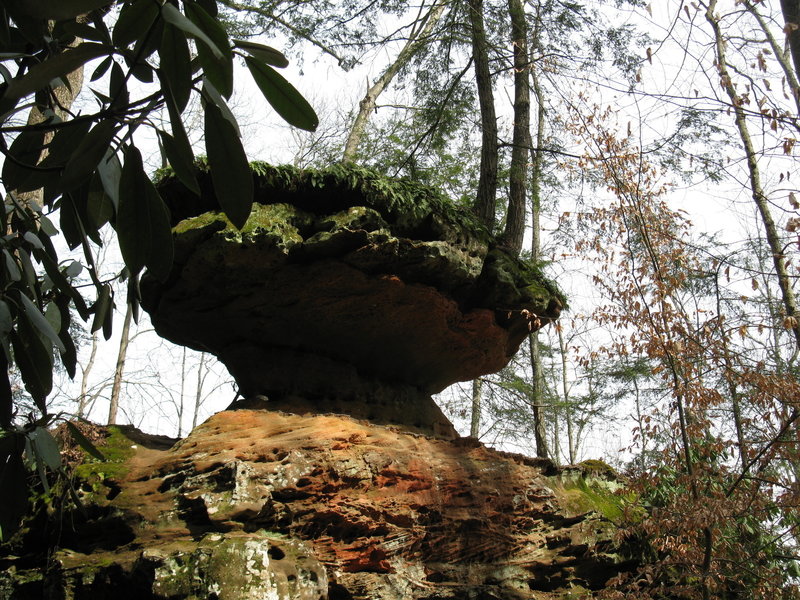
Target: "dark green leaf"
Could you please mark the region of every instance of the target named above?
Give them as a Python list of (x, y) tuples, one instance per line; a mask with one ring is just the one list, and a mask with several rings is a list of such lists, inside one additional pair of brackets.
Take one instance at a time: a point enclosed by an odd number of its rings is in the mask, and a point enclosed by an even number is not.
[[(162, 6), (161, 10), (162, 16), (166, 22), (183, 31), (190, 36), (206, 45), (216, 60), (220, 60), (224, 58), (223, 52), (227, 45), (227, 36), (225, 36), (226, 43), (220, 46), (199, 26), (194, 22), (185, 16), (174, 6), (167, 2)], [(185, 8), (189, 13), (191, 3), (185, 3)]]
[(96, 459), (102, 461), (106, 460), (105, 456), (88, 440), (72, 422), (66, 421), (66, 425), (73, 439), (83, 450)]
[(168, 81), (179, 112), (184, 112), (190, 97), (192, 81), (191, 58), (188, 45), (185, 37), (176, 27), (167, 25), (164, 29), (159, 53), (160, 59), (160, 69), (163, 73), (162, 80)]
[[(84, 300), (80, 293), (70, 284), (67, 277), (49, 255), (44, 252), (39, 252), (36, 256), (42, 263), (48, 276), (51, 279), (58, 290), (73, 300), (76, 309), (83, 319), (87, 319), (89, 313)], [(63, 342), (64, 336), (60, 332), (59, 337)], [(73, 260), (72, 264), (76, 264)], [(77, 263), (79, 267), (81, 263)]]
[(112, 200), (105, 191), (101, 177), (97, 171), (92, 177), (89, 186), (87, 201), (87, 216), (89, 220), (89, 226), (96, 229), (100, 229), (113, 218), (114, 209)]
[(26, 231), (23, 236), (23, 240), (24, 239), (32, 246), (37, 249), (45, 249), (41, 241), (36, 234), (32, 231)]
[(94, 316), (90, 331), (94, 333), (102, 327), (107, 315), (112, 306), (111, 297), (111, 289), (110, 285), (103, 285), (96, 301), (92, 308), (94, 312)]
[(12, 106), (20, 99), (46, 87), (54, 79), (63, 77), (81, 67), (90, 60), (110, 53), (112, 49), (102, 44), (89, 42), (80, 44), (74, 48), (55, 55), (34, 66), (24, 75), (13, 80), (2, 97), (3, 109), (7, 102)]
[(151, 181), (144, 172), (141, 156), (137, 148), (131, 146), (126, 150), (125, 161), (121, 176), (119, 205), (116, 222), (120, 248), (124, 260), (131, 273), (136, 274), (145, 266), (159, 279), (166, 279), (171, 269), (173, 256), (172, 234), (167, 209)]
[(3, 253), (5, 265), (5, 269), (11, 281), (17, 281), (21, 280), (21, 272), (19, 267), (17, 263), (11, 254), (8, 250), (4, 249)]
[(108, 5), (108, 0), (6, 0), (7, 7), (12, 13), (19, 12), (28, 17), (36, 19), (60, 21), (74, 18), (86, 14), (91, 11)]
[(272, 68), (249, 57), (245, 57), (245, 61), (255, 81), (267, 100), (283, 119), (290, 124), (302, 129), (310, 131), (315, 131), (318, 125), (318, 118), (314, 110), (297, 90), (284, 78)]
[(11, 145), (8, 151), (9, 156), (5, 159), (2, 169), (3, 184), (7, 190), (30, 191), (41, 187), (36, 178), (41, 173), (25, 166), (36, 166), (38, 162), (44, 147), (45, 131), (28, 131), (21, 132)]
[(163, 19), (158, 19), (145, 37), (141, 38), (135, 43), (131, 52), (125, 53), (126, 61), (130, 64), (136, 58), (140, 63), (144, 61), (158, 50), (163, 32), (164, 23)]
[(6, 339), (11, 332), (13, 327), (13, 321), (11, 313), (7, 303), (0, 299), (0, 338)]
[(217, 5), (216, 0), (195, 0), (197, 4), (205, 10), (212, 18), (216, 18), (218, 14), (218, 9)]
[(253, 42), (235, 39), (233, 41), (235, 47), (245, 50), (249, 54), (256, 59), (273, 66), (280, 68), (288, 66), (289, 62), (286, 58), (283, 53), (271, 47)]
[(39, 219), (40, 227), (41, 227), (40, 232), (49, 237), (52, 237), (58, 235), (58, 231), (53, 224), (49, 218), (44, 215), (40, 215)]
[(119, 17), (113, 29), (112, 38), (115, 46), (123, 48), (144, 37), (159, 15), (159, 4), (154, 0), (138, 0), (124, 5), (120, 12)]
[(112, 45), (112, 41), (110, 33), (104, 19), (103, 21), (104, 12), (100, 10), (96, 10), (91, 12), (89, 16), (97, 31), (101, 33), (104, 42), (109, 45)]
[(82, 244), (85, 236), (82, 225), (78, 218), (77, 211), (75, 207), (70, 194), (67, 194), (61, 197), (59, 216), (60, 216), (60, 227), (69, 248), (73, 250)]
[(91, 126), (91, 121), (69, 121), (60, 126), (56, 132), (48, 147), (48, 154), (42, 162), (42, 166), (54, 167), (56, 166), (63, 167), (74, 154), (77, 147), (85, 137)]
[(0, 488), (3, 492), (0, 496), (0, 540), (5, 542), (16, 532), (23, 517), (27, 513), (29, 492), (27, 482), (27, 473), (22, 458), (22, 454), (24, 446), (21, 435), (14, 433), (4, 433), (0, 440)]
[(155, 71), (147, 62), (140, 60), (132, 64), (126, 62), (129, 66), (131, 72), (134, 77), (141, 82), (146, 83), (152, 83), (154, 79), (153, 75)]
[(61, 360), (68, 375), (71, 379), (74, 379), (76, 375), (77, 359), (77, 351), (73, 341), (67, 330), (64, 330), (59, 334), (65, 347), (65, 351), (60, 353)]
[(233, 128), (237, 136), (241, 137), (241, 132), (235, 117), (227, 105), (225, 100), (213, 84), (208, 78), (204, 78), (202, 92), (205, 98), (215, 104), (223, 116), (230, 124)]
[(83, 138), (75, 150), (73, 155), (67, 163), (61, 181), (62, 189), (66, 191), (73, 189), (87, 179), (107, 153), (117, 130), (117, 124), (109, 119), (100, 122)]
[(112, 309), (108, 310), (105, 316), (102, 326), (103, 336), (106, 341), (110, 339), (112, 335), (113, 331), (113, 315), (114, 317), (113, 302), (112, 305)]
[(219, 57), (205, 44), (197, 44), (198, 59), (203, 68), (204, 74), (224, 97), (229, 98), (233, 90), (233, 57), (229, 40), (225, 31), (221, 24), (213, 18), (201, 7), (195, 3), (186, 3), (184, 6), (187, 17), (213, 41), (214, 47), (221, 51), (223, 57)]
[(38, 277), (36, 271), (33, 266), (29, 253), (21, 247), (17, 249), (16, 253), (19, 258), (21, 264), (24, 277), (29, 289), (32, 293), (37, 294), (37, 283)]
[(36, 306), (25, 294), (21, 293), (20, 296), (22, 306), (25, 314), (29, 321), (39, 332), (43, 336), (47, 339), (61, 351), (63, 351), (64, 347), (56, 331), (45, 317)]
[(179, 180), (190, 190), (199, 196), (201, 191), (195, 175), (194, 159), (190, 147), (188, 156), (185, 148), (181, 148), (174, 138), (165, 132), (158, 130), (159, 136), (166, 156), (169, 163)]
[(61, 457), (57, 442), (55, 440), (47, 429), (43, 427), (38, 427), (28, 434), (33, 446), (34, 450), (51, 470), (55, 471), (59, 469), (61, 465)]
[(93, 72), (89, 81), (93, 82), (99, 79), (107, 72), (111, 65), (113, 61), (113, 56), (109, 56), (101, 62)]
[(215, 104), (205, 103), (205, 144), (215, 193), (223, 210), (229, 219), (237, 228), (241, 229), (249, 217), (252, 206), (254, 191), (253, 176), (242, 145), (237, 133)]
[(118, 206), (119, 190), (119, 184), (121, 175), (122, 167), (118, 157), (113, 148), (109, 148), (109, 150), (105, 157), (100, 161), (97, 167), (97, 172), (101, 179), (105, 193), (111, 201), (115, 210)]
[(48, 302), (43, 315), (54, 331), (60, 334), (62, 327), (61, 315), (57, 305), (53, 302)]
[(68, 33), (80, 38), (101, 42), (106, 42), (107, 40), (104, 35), (104, 33), (86, 23), (79, 21), (69, 21), (62, 24), (63, 30)]
[(46, 398), (52, 389), (52, 351), (43, 341), (26, 317), (24, 312), (20, 312), (17, 323), (17, 329), (11, 334), (14, 356), (26, 389), (42, 412), (46, 412)]
[[(110, 106), (122, 109), (128, 105), (130, 97), (127, 87), (126, 75), (119, 63), (115, 62), (112, 64), (109, 82), (109, 96), (112, 101)], [(111, 122), (110, 120), (105, 122)]]

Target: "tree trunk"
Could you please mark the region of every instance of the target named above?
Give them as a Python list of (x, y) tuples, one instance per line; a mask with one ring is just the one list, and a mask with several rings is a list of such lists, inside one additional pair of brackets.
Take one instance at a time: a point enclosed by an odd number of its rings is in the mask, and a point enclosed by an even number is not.
[(529, 58), (527, 40), (527, 27), (524, 9), (521, 0), (509, 0), (509, 12), (511, 20), (511, 33), (513, 49), (514, 79), (514, 117), (511, 160), (509, 176), (509, 199), (503, 240), (506, 247), (517, 254), (521, 252), (525, 229), (526, 194), (528, 186), (527, 159), (528, 151), (531, 146), (530, 123)]
[[(717, 65), (721, 84), (729, 98), (735, 121), (747, 162), (751, 195), (760, 215), (767, 242), (771, 252), (785, 311), (784, 327), (792, 331), (796, 342), (795, 355), (800, 349), (800, 324), (798, 320), (797, 307), (786, 264), (782, 242), (770, 210), (767, 196), (762, 186), (756, 151), (749, 132), (746, 115), (739, 97), (736, 91), (726, 63), (725, 42), (717, 18), (714, 14), (717, 0), (711, 0), (704, 16), (714, 32)], [(782, 0), (782, 6), (789, 4), (797, 5), (797, 1), (789, 2)]]
[(91, 337), (91, 343), (92, 343), (90, 356), (85, 368), (82, 368), (81, 387), (81, 393), (78, 400), (77, 415), (79, 417), (84, 417), (88, 398), (87, 394), (89, 377), (95, 362), (98, 346), (98, 333), (96, 330)]
[(129, 340), (129, 335), (132, 316), (132, 306), (128, 304), (123, 324), (119, 349), (112, 388), (108, 420), (108, 425), (116, 424), (119, 405), (121, 386)]
[(529, 346), (531, 358), (532, 376), (531, 384), (532, 394), (531, 402), (534, 424), (534, 433), (536, 448), (537, 457), (548, 458), (550, 454), (547, 443), (544, 413), (544, 408), (542, 403), (544, 391), (542, 367), (537, 333), (533, 333), (529, 335)]
[(184, 346), (182, 350), (181, 371), (180, 392), (178, 410), (178, 424), (177, 437), (182, 438), (182, 422), (184, 411), (185, 382), (186, 372), (186, 362), (187, 348)]
[(560, 326), (557, 326), (560, 353), (561, 357), (561, 381), (568, 440), (568, 456), (569, 464), (575, 464), (576, 460), (576, 448), (569, 394), (568, 379), (568, 373), (566, 353), (566, 348), (564, 343), (563, 334)]
[(493, 230), (495, 221), (498, 156), (497, 126), (493, 93), (488, 56), (488, 45), (483, 16), (483, 0), (469, 0), (468, 10), (471, 28), (472, 50), (480, 110), (482, 138), (479, 181), (474, 210), (476, 214), (489, 230)]
[(418, 50), (426, 44), (431, 33), (443, 14), (446, 4), (441, 0), (433, 5), (421, 21), (422, 25), (421, 29), (412, 32), (408, 40), (393, 63), (388, 66), (369, 89), (359, 105), (359, 110), (350, 130), (342, 158), (343, 162), (351, 162), (355, 159), (357, 150), (362, 138), (371, 113), (375, 110), (377, 98), (391, 82), (402, 67), (406, 65)]
[[(545, 114), (542, 89), (539, 84), (538, 76), (534, 68), (529, 69), (537, 104), (537, 121), (536, 144), (535, 149), (529, 144), (531, 155), (532, 170), (531, 175), (531, 216), (532, 222), (531, 259), (535, 264), (540, 261), (541, 246), (540, 225), (540, 205), (541, 183), (543, 167), (543, 155), (541, 150), (544, 140)], [(550, 454), (544, 433), (545, 429), (544, 408), (542, 404), (544, 390), (543, 381), (543, 369), (539, 350), (538, 331), (529, 336), (533, 402), (532, 407), (537, 452), (537, 456), (548, 457)], [(537, 14), (533, 35), (533, 47), (538, 46), (539, 20)]]
[(471, 419), (470, 436), (477, 439), (480, 433), (481, 409), (482, 392), (483, 382), (480, 378), (475, 378), (472, 383), (472, 404)]
[(202, 393), (205, 376), (203, 370), (206, 358), (206, 354), (204, 351), (200, 356), (200, 362), (198, 366), (198, 371), (196, 391), (193, 413), (192, 424), (192, 430), (196, 429), (199, 412), (199, 409), (202, 403)]
[(795, 73), (800, 73), (800, 1), (796, 0), (781, 0), (781, 9), (783, 14), (785, 25), (785, 30), (787, 33), (787, 40), (794, 64)]

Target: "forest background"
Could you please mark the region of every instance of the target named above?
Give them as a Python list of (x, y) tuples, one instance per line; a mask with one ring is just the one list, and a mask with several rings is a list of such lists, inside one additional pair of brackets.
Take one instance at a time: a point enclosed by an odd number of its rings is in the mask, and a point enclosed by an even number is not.
[[(794, 293), (800, 221), (795, 152), (800, 110), (800, 5), (794, 1), (565, 1), (295, 2), (219, 2), (224, 39), (189, 2), (163, 5), (137, 0), (106, 11), (115, 45), (142, 49), (131, 24), (145, 13), (188, 35), (206, 78), (199, 97), (161, 83), (173, 95), (119, 127), (104, 128), (100, 117), (89, 138), (105, 140), (86, 184), (90, 221), (116, 220), (124, 267), (111, 233), (81, 234), (84, 216), (73, 196), (18, 201), (35, 190), (20, 158), (42, 149), (30, 140), (31, 122), (8, 117), (23, 94), (27, 57), (12, 57), (22, 76), (4, 67), (3, 183), (10, 194), (9, 217), (39, 223), (3, 240), (5, 296), (25, 279), (43, 294), (0, 302), (0, 329), (18, 364), (9, 369), (14, 412), (2, 425), (39, 423), (41, 414), (69, 413), (111, 423), (125, 421), (181, 436), (210, 410), (225, 407), (236, 394), (213, 359), (156, 343), (143, 315), (135, 326), (135, 278), (140, 269), (164, 270), (164, 259), (138, 246), (119, 224), (131, 202), (108, 197), (106, 166), (124, 154), (120, 177), (153, 199), (140, 175), (168, 164), (188, 179), (178, 144), (206, 152), (213, 169), (215, 144), (229, 148), (234, 114), (250, 158), (314, 168), (349, 162), (434, 185), (476, 212), (504, 241), (560, 283), (571, 303), (558, 325), (532, 336), (506, 370), (440, 396), (440, 402), (457, 423), (484, 442), (569, 463), (600, 457), (623, 470), (648, 512), (630, 519), (630, 533), (649, 540), (645, 550), (658, 560), (608, 593), (640, 598), (639, 583), (661, 581), (676, 597), (798, 597), (798, 357), (800, 326)], [(138, 55), (113, 58), (86, 46), (80, 63), (91, 80), (71, 87), (64, 120), (92, 110), (135, 106), (132, 74), (147, 83)], [(57, 370), (53, 392), (43, 385), (42, 353), (28, 341), (43, 338), (65, 355), (66, 338), (76, 341), (72, 380)], [(313, 132), (303, 133), (252, 116), (271, 111), (251, 105), (252, 91), (229, 84), (245, 67), (283, 120)], [(286, 67), (283, 56), (256, 43), (280, 46), (298, 72), (288, 77), (315, 106), (320, 125), (296, 95), (260, 64)], [(56, 300), (49, 303), (39, 280), (64, 292), (67, 304), (85, 296), (83, 319), (70, 319)], [(47, 238), (80, 251), (65, 253), (55, 269), (40, 252)], [(224, 74), (214, 69), (229, 39), (239, 54)], [(169, 66), (165, 33), (153, 62), (160, 76)], [(86, 168), (69, 157), (58, 175), (78, 179)], [(93, 39), (85, 23), (75, 18), (71, 34)], [(119, 338), (111, 338), (114, 312), (122, 319)], [(185, 130), (175, 126), (175, 105), (181, 105)], [(52, 165), (63, 146), (51, 143)]]

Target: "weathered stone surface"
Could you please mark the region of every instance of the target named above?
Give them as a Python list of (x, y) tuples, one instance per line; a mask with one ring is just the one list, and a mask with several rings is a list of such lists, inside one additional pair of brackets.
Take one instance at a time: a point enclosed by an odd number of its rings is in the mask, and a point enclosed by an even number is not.
[[(612, 542), (621, 499), (609, 492), (605, 483), (575, 469), (561, 472), (549, 463), (490, 451), (473, 440), (448, 441), (335, 415), (302, 416), (259, 410), (234, 410), (220, 412), (170, 449), (144, 447), (140, 438), (130, 456), (116, 465), (94, 464), (92, 473), (115, 472), (115, 478), (88, 479), (81, 489), (93, 519), (83, 522), (77, 513), (62, 521), (63, 538), (51, 561), (30, 551), (0, 560), (0, 599), (167, 599), (384, 600), (463, 599), (500, 600), (589, 598), (619, 571), (631, 567)], [(102, 539), (91, 533), (113, 516), (117, 526)]]
[(251, 217), (240, 232), (218, 212), (198, 212), (216, 207), (205, 175), (200, 209), (192, 209), (184, 188), (168, 179), (161, 192), (172, 206), (175, 227), (175, 265), (170, 279), (163, 283), (145, 275), (142, 282), (143, 302), (159, 334), (179, 344), (216, 354), (229, 368), (245, 397), (265, 395), (281, 409), (291, 410), (297, 397), (320, 402), (320, 411), (346, 401), (380, 398), (360, 413), (355, 402), (345, 412), (375, 419), (378, 406), (404, 404), (405, 410), (383, 412), (384, 419), (400, 423), (437, 412), (429, 396), (452, 383), (496, 371), (505, 366), (527, 333), (557, 318), (563, 302), (555, 287), (533, 269), (494, 247), (492, 237), (464, 210), (458, 209), (434, 191), (406, 182), (388, 180), (358, 169), (308, 172), (259, 166), (256, 170), (257, 198)]

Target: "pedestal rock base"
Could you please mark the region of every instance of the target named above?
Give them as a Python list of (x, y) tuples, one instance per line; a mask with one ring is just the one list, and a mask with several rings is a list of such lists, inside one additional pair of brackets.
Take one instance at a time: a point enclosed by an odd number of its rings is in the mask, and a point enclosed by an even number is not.
[(557, 471), (549, 462), (492, 452), (472, 439), (443, 440), (338, 415), (303, 416), (273, 411), (245, 409), (220, 412), (169, 449), (156, 445), (124, 428), (111, 429), (113, 442), (129, 456), (120, 462), (82, 465), (78, 484), (89, 518), (76, 513), (59, 516), (57, 552), (34, 552), (44, 533), (31, 530), (18, 555), (0, 559), (0, 599), (125, 599), (310, 600), (532, 600), (593, 597), (618, 572), (632, 568), (612, 541), (617, 530), (609, 507), (615, 506), (614, 483), (576, 470)]

